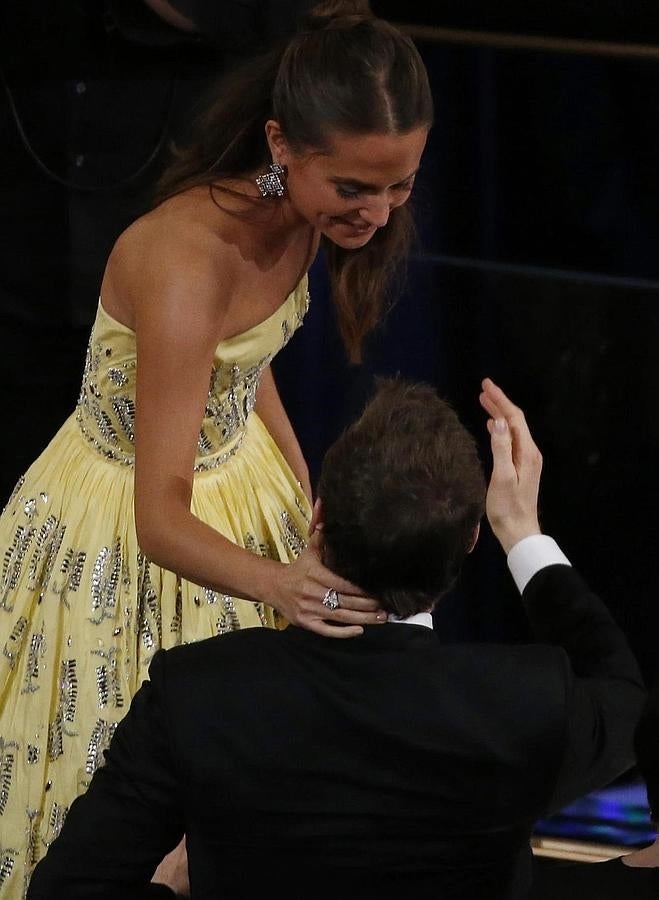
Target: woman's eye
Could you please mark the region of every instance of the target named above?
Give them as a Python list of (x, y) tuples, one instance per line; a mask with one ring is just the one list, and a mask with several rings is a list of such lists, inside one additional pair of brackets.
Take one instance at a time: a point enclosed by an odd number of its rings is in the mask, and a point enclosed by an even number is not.
[(361, 192), (357, 189), (352, 189), (338, 185), (336, 186), (337, 193), (341, 198), (346, 199), (354, 199), (358, 197)]

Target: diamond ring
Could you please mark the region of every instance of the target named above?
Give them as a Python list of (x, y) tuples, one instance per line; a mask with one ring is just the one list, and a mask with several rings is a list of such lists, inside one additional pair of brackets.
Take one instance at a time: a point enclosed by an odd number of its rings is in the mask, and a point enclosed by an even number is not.
[(322, 604), (327, 608), (331, 610), (336, 610), (340, 606), (338, 594), (335, 589), (331, 588), (326, 591), (322, 600)]

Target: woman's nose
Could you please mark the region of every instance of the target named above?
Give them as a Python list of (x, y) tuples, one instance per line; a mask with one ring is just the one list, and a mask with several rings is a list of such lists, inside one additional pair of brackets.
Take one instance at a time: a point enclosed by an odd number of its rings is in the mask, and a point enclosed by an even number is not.
[(360, 209), (360, 215), (364, 221), (373, 226), (382, 227), (387, 224), (390, 212), (390, 206), (388, 197), (384, 196), (382, 197), (375, 197), (371, 198), (368, 204)]

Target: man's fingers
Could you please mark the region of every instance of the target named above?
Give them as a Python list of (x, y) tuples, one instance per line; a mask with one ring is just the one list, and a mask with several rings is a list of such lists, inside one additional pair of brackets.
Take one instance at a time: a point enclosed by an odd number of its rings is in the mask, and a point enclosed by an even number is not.
[(481, 405), (488, 411), (493, 420), (505, 419), (511, 436), (512, 444), (512, 460), (514, 465), (518, 469), (527, 465), (534, 465), (541, 459), (538, 449), (533, 440), (523, 411), (509, 400), (503, 391), (491, 379), (485, 378), (482, 383)]
[(481, 402), (494, 419), (502, 417), (507, 420), (511, 428), (522, 428), (526, 427), (526, 422), (523, 411), (510, 400), (500, 387), (498, 387), (491, 379), (487, 378), (482, 381), (483, 390)]
[(485, 378), (482, 383), (483, 392), (487, 401), (497, 407), (503, 416), (508, 419), (516, 412), (522, 412), (512, 402), (507, 396), (502, 389), (489, 378)]
[(503, 417), (503, 413), (489, 394), (484, 391), (479, 395), (479, 402), (492, 419)]

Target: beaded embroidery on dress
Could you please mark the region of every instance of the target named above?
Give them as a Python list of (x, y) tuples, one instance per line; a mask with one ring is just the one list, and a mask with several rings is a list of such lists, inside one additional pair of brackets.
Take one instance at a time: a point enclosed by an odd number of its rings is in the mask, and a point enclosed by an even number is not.
[[(277, 627), (271, 608), (202, 588), (150, 563), (137, 546), (133, 508), (133, 480), (136, 356), (134, 332), (109, 316), (100, 302), (89, 343), (77, 408), (15, 487), (0, 520), (0, 899), (23, 899), (32, 868), (59, 833), (72, 800), (87, 787), (130, 700), (148, 674), (148, 665), (157, 650), (247, 627)], [(298, 482), (253, 408), (260, 375), (302, 322), (309, 303), (306, 277), (275, 313), (256, 326), (219, 344), (209, 379), (209, 393), (198, 443), (191, 508), (193, 513), (239, 545), (264, 556), (291, 562), (304, 549), (311, 510)]]

